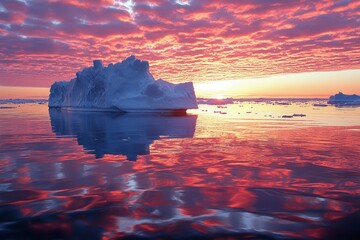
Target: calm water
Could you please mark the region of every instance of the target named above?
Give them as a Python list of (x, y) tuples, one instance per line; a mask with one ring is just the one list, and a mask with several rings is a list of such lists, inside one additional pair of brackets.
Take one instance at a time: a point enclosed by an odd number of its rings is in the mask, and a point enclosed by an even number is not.
[[(293, 103), (289, 105), (279, 105), (261, 102), (245, 102), (228, 105), (223, 108), (207, 105), (200, 105), (200, 110), (192, 111), (186, 116), (81, 113), (53, 110), (49, 111), (46, 105), (33, 104), (13, 105), (17, 108), (0, 108), (0, 239), (195, 239), (360, 239), (360, 108), (313, 107), (313, 102)], [(304, 117), (283, 118), (282, 115), (305, 114)]]

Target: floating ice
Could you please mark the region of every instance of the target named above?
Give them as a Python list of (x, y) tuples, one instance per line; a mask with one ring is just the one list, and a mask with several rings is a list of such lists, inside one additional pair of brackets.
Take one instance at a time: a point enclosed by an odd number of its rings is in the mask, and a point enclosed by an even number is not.
[(174, 111), (186, 111), (186, 109), (196, 109), (197, 106), (195, 94), (192, 82), (174, 84), (165, 81), (161, 79), (155, 80), (149, 71), (149, 62), (138, 60), (135, 56), (131, 56), (121, 62), (114, 64), (110, 64), (105, 68), (100, 60), (94, 60), (94, 66), (86, 68), (76, 74), (76, 77), (70, 81), (64, 81), (56, 82), (51, 86), (49, 100), (49, 107), (57, 107), (81, 110), (95, 110), (135, 112)]
[(332, 96), (331, 95), (328, 101), (328, 104), (333, 104), (343, 106), (351, 106), (360, 105), (360, 96), (355, 94), (351, 95), (347, 95), (342, 93), (343, 92), (339, 92), (339, 93)]
[(234, 99), (232, 98), (217, 99), (215, 98), (198, 98), (197, 102), (200, 104), (215, 105), (221, 105), (232, 104), (234, 103)]
[(0, 99), (0, 104), (21, 104), (34, 103), (43, 104), (47, 102), (49, 100), (45, 99)]
[(305, 117), (307, 115), (303, 114), (293, 114), (293, 117)]
[(325, 107), (329, 106), (326, 104), (320, 103), (317, 103), (313, 104), (313, 106), (318, 107)]
[(291, 102), (283, 101), (276, 101), (275, 104), (278, 105), (291, 105)]

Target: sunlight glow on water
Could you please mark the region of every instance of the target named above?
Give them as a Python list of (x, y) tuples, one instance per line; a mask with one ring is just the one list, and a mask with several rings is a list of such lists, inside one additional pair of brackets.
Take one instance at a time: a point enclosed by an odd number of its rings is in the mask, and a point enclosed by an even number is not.
[[(359, 233), (358, 227), (360, 203), (360, 108), (315, 107), (313, 102), (302, 102), (283, 105), (261, 102), (243, 102), (219, 107), (215, 105), (200, 105), (199, 109), (186, 116), (148, 115), (126, 115), (66, 112), (48, 109), (46, 105), (26, 104), (0, 110), (0, 239), (9, 239), (69, 238), (80, 239), (119, 239), (127, 237), (147, 237), (182, 238), (230, 236), (234, 239), (259, 237), (307, 239), (336, 239), (340, 236), (349, 239)], [(282, 118), (294, 114), (306, 114), (302, 117)]]

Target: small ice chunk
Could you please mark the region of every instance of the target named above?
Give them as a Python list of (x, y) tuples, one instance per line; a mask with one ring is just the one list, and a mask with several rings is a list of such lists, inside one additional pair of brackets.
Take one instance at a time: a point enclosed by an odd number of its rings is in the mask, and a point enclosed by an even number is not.
[(316, 103), (314, 104), (313, 105), (313, 106), (320, 107), (326, 107), (329, 105), (320, 103)]

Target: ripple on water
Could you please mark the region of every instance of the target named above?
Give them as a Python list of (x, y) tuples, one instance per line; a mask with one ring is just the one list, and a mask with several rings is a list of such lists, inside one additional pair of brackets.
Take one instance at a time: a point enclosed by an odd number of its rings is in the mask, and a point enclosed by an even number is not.
[[(213, 114), (210, 107), (200, 106), (199, 114), (180, 118), (167, 116), (129, 117), (101, 114), (76, 114), (56, 112), (50, 116), (45, 106), (21, 106), (0, 117), (0, 239), (65, 239), (177, 238), (182, 239), (200, 238), (257, 239), (275, 238), (286, 239), (352, 239), (360, 235), (356, 224), (359, 220), (360, 198), (360, 151), (358, 119), (360, 115), (357, 109), (342, 109), (340, 113), (330, 106), (325, 109), (313, 110), (311, 104), (300, 103), (283, 106), (243, 103), (241, 108), (229, 104), (225, 114)], [(304, 119), (294, 118), (287, 119), (263, 117), (289, 115), (296, 113), (307, 114)]]

